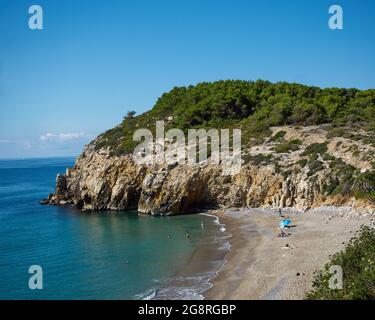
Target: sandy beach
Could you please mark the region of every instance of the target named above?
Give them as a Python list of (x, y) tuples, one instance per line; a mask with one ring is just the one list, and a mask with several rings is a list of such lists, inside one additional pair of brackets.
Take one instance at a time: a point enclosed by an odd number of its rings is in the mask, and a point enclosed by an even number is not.
[(280, 219), (276, 211), (263, 209), (226, 210), (215, 212), (231, 234), (231, 248), (225, 257), (227, 261), (217, 277), (212, 280), (213, 287), (204, 294), (206, 299), (210, 300), (223, 299), (263, 299), (267, 300), (292, 299), (303, 299), (311, 287), (314, 271), (321, 269), (329, 259), (330, 255), (343, 249), (344, 243), (352, 237), (362, 224), (369, 224), (371, 217), (374, 217), (374, 211), (360, 210), (354, 210), (348, 207), (339, 208), (333, 207), (324, 207), (301, 213), (294, 212), (291, 210), (284, 213), (292, 219), (292, 226), (288, 231), (290, 236), (284, 238), (278, 237)]

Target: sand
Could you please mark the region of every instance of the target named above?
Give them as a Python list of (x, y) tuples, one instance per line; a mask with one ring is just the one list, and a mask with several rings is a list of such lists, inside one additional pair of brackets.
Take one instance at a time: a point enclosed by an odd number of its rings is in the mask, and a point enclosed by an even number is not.
[(356, 214), (350, 209), (345, 211), (332, 207), (303, 213), (287, 212), (286, 214), (292, 219), (293, 225), (288, 231), (291, 235), (285, 238), (277, 237), (279, 230), (278, 226), (280, 219), (275, 211), (262, 209), (228, 210), (215, 212), (231, 234), (231, 248), (225, 257), (227, 261), (217, 277), (210, 281), (214, 286), (203, 295), (209, 300), (224, 299), (238, 299), (293, 300), (304, 299), (305, 295), (311, 288), (314, 271), (321, 269), (329, 259), (329, 256), (343, 249), (345, 243), (352, 237), (362, 224), (368, 224), (375, 213)]

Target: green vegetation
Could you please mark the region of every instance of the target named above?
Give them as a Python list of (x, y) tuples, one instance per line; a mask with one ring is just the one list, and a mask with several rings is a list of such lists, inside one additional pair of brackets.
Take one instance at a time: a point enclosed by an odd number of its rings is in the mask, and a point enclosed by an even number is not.
[[(341, 137), (347, 139), (349, 139), (355, 141), (360, 141), (365, 144), (375, 146), (375, 131), (372, 129), (368, 130), (365, 134), (361, 133), (353, 133), (350, 127), (335, 127), (328, 130), (327, 135), (326, 134), (327, 139), (331, 139), (337, 137)], [(342, 141), (337, 142), (337, 146), (342, 143)]]
[(136, 112), (134, 111), (128, 111), (126, 117), (125, 115), (124, 120), (126, 120), (133, 119), (136, 114)]
[(341, 137), (345, 136), (345, 135), (347, 131), (345, 128), (332, 128), (332, 129), (328, 131), (327, 136), (326, 134), (327, 139), (331, 139), (337, 137)]
[(310, 145), (306, 147), (305, 151), (301, 154), (302, 156), (315, 155), (319, 154), (323, 156), (327, 151), (327, 144), (326, 142), (324, 143), (315, 143)]
[(154, 132), (155, 120), (166, 120), (166, 129), (173, 128), (179, 128), (185, 131), (189, 128), (242, 128), (242, 144), (258, 143), (271, 134), (270, 127), (282, 125), (315, 125), (325, 123), (331, 123), (337, 126), (359, 127), (366, 130), (375, 131), (375, 90), (366, 90), (330, 88), (326, 89), (282, 82), (273, 84), (267, 81), (235, 81), (229, 80), (210, 83), (201, 83), (194, 86), (174, 88), (169, 92), (162, 95), (151, 110), (138, 116), (125, 117), (121, 124), (101, 135), (95, 144), (97, 149), (109, 146), (112, 154), (119, 154), (131, 152), (136, 144), (131, 140), (135, 130), (141, 128), (148, 128)]
[[(329, 162), (329, 166), (333, 174), (327, 178), (326, 184), (324, 186), (324, 192), (328, 195), (349, 195), (354, 196), (358, 199), (366, 199), (375, 203), (375, 170), (362, 173), (351, 165), (346, 163), (340, 158), (335, 158)], [(332, 176), (336, 177), (333, 180)]]
[(276, 153), (286, 153), (299, 150), (299, 146), (300, 146), (302, 142), (300, 140), (296, 139), (294, 140), (292, 140), (276, 145), (274, 149)]
[(335, 158), (331, 156), (327, 153), (327, 142), (323, 143), (315, 143), (308, 146), (306, 148), (301, 154), (302, 157), (308, 157), (308, 159), (302, 159), (298, 161), (299, 166), (302, 168), (308, 165), (309, 171), (307, 172), (307, 176), (310, 177), (314, 176), (317, 172), (322, 170), (325, 168), (323, 164), (319, 159), (319, 155), (326, 161), (330, 160), (334, 160)]
[[(314, 300), (375, 300), (375, 230), (363, 225), (356, 236), (351, 239), (344, 250), (332, 256), (330, 260), (325, 266), (323, 270), (316, 273), (313, 283), (313, 290), (307, 295), (307, 299)], [(329, 288), (329, 281), (332, 275), (329, 271), (331, 266), (340, 266), (343, 271), (343, 289), (333, 290)]]
[(329, 166), (333, 173), (333, 176), (338, 177), (333, 180), (329, 177), (324, 187), (324, 191), (325, 191), (327, 195), (349, 195), (354, 193), (354, 188), (355, 178), (358, 173), (354, 166), (350, 165), (345, 162), (340, 158), (333, 158), (335, 159), (329, 162)]
[(282, 140), (283, 140), (284, 136), (286, 135), (286, 131), (279, 131), (269, 139), (269, 142), (276, 142)]
[(327, 153), (326, 152), (323, 156), (323, 160), (326, 161), (335, 161), (336, 158), (333, 156)]
[(254, 156), (247, 154), (243, 156), (243, 159), (245, 164), (250, 163), (254, 165), (268, 165), (272, 163), (272, 155), (265, 155), (261, 154), (253, 155)]
[(284, 178), (285, 179), (293, 173), (293, 171), (291, 170), (284, 170), (286, 171), (281, 171), (281, 174)]
[(324, 169), (323, 163), (322, 162), (317, 160), (314, 160), (309, 163), (309, 172), (307, 174), (309, 177), (314, 175), (315, 173)]
[(308, 160), (306, 159), (300, 159), (297, 163), (299, 164), (301, 168), (304, 168), (308, 162)]
[(363, 173), (358, 176), (355, 181), (355, 194), (356, 198), (363, 198), (368, 199), (374, 203), (375, 203), (375, 171), (373, 171), (369, 172)]

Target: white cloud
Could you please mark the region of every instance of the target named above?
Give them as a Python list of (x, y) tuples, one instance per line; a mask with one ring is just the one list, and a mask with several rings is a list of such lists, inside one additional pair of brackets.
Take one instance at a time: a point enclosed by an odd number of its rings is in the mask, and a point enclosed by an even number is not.
[(87, 137), (87, 135), (86, 134), (81, 132), (82, 133), (60, 133), (56, 134), (52, 133), (47, 133), (41, 136), (40, 139), (41, 141), (48, 142), (63, 142), (77, 140)]
[(6, 144), (11, 142), (9, 140), (1, 139), (0, 138), (0, 143), (2, 144)]
[(50, 133), (46, 133), (46, 134), (41, 136), (40, 139), (40, 140), (45, 141), (49, 140), (50, 139), (55, 138), (57, 135)]

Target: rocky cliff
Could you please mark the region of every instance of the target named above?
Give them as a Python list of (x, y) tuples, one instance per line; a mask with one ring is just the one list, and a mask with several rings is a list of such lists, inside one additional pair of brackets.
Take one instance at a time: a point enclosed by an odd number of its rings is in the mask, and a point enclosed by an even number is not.
[(116, 210), (137, 209), (143, 213), (156, 215), (190, 213), (210, 208), (241, 207), (293, 207), (300, 210), (326, 205), (345, 205), (374, 208), (374, 203), (367, 195), (374, 191), (371, 184), (372, 164), (375, 149), (371, 144), (342, 137), (329, 137), (327, 129), (319, 127), (278, 127), (272, 129), (272, 136), (263, 142), (244, 149), (242, 154), (243, 164), (240, 172), (232, 176), (222, 176), (220, 166), (207, 164), (203, 165), (152, 166), (136, 165), (130, 154), (118, 156), (112, 155), (107, 148), (96, 149), (93, 142), (87, 146), (72, 168), (67, 170), (66, 174), (57, 176), (55, 193), (41, 203), (56, 205), (73, 205), (83, 210)]

